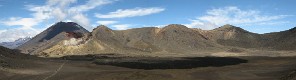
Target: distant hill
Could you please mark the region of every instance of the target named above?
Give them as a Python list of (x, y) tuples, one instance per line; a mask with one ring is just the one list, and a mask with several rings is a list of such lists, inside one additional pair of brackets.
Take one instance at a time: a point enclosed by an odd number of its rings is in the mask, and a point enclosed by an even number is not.
[(16, 40), (12, 42), (4, 42), (0, 43), (0, 45), (11, 49), (14, 49), (19, 46), (23, 44), (31, 39), (30, 37), (24, 37), (26, 38), (21, 38)]
[(198, 54), (210, 52), (232, 51), (236, 52), (240, 52), (245, 51), (243, 49), (273, 50), (286, 50), (291, 51), (296, 50), (295, 41), (296, 37), (295, 28), (286, 31), (274, 33), (264, 34), (258, 34), (249, 32), (241, 28), (228, 24), (212, 30), (204, 30), (193, 28), (188, 28), (184, 25), (174, 24), (168, 25), (162, 28), (151, 27), (139, 28), (124, 30), (113, 30), (104, 25), (100, 25), (91, 32), (86, 31), (86, 30), (77, 24), (72, 22), (59, 22), (48, 29), (44, 31), (23, 45), (17, 48), (24, 52), (42, 56), (52, 56), (77, 55), (96, 54), (107, 53), (130, 54), (156, 54), (154, 55), (169, 54), (181, 55), (188, 54)]

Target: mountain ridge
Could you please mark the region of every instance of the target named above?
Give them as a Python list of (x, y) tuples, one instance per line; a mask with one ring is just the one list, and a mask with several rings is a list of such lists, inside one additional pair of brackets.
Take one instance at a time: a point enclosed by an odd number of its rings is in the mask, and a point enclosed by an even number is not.
[[(292, 41), (289, 43), (296, 43), (292, 38), (285, 38), (286, 34), (296, 38), (296, 35), (292, 32), (288, 30), (282, 32), (274, 33), (275, 35), (260, 34), (252, 33), (243, 29), (242, 28), (227, 24), (218, 28), (211, 30), (204, 30), (189, 28), (183, 25), (177, 24), (172, 24), (166, 26), (162, 28), (152, 27), (143, 28), (139, 28), (124, 30), (113, 30), (104, 25), (100, 25), (91, 32), (83, 32), (86, 29), (77, 29), (82, 30), (83, 35), (81, 37), (77, 37), (63, 38), (69, 35), (76, 35), (75, 30), (65, 31), (61, 31), (63, 34), (54, 35), (54, 38), (49, 39), (55, 43), (49, 46), (45, 47), (41, 45), (35, 50), (31, 49), (34, 54), (44, 56), (53, 56), (76, 55), (94, 54), (107, 53), (132, 54), (161, 54), (159, 53), (171, 54), (171, 53), (179, 55), (186, 54), (191, 54), (213, 52), (217, 52), (226, 51), (233, 48), (246, 49), (279, 50), (296, 50), (292, 44), (285, 43), (285, 47), (286, 46), (290, 48), (283, 49), (276, 46), (283, 46), (276, 40), (272, 41), (272, 39), (284, 38), (286, 40), (279, 40), (282, 41)], [(68, 23), (71, 24), (76, 24), (74, 23)], [(66, 26), (67, 28), (72, 28)], [(42, 49), (38, 48), (41, 47)]]
[(0, 43), (0, 45), (10, 49), (14, 49), (23, 44), (31, 39), (31, 37), (26, 37), (24, 38), (20, 38), (12, 42), (4, 42)]

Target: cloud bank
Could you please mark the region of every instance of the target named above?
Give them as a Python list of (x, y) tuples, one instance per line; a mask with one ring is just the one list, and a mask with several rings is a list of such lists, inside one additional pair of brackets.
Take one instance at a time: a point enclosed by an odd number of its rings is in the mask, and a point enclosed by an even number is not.
[[(88, 30), (92, 30), (91, 24), (89, 19), (85, 13), (90, 10), (103, 5), (109, 4), (115, 1), (116, 0), (87, 0), (85, 4), (74, 6), (71, 5), (78, 2), (76, 1), (78, 0), (47, 0), (47, 2), (43, 5), (25, 5), (26, 9), (31, 12), (32, 17), (10, 17), (9, 19), (1, 20), (0, 22), (4, 25), (13, 27), (18, 26), (20, 26), (20, 28), (15, 28), (3, 31), (0, 34), (0, 38), (1, 36), (0, 42), (13, 41), (19, 38), (23, 38), (28, 36), (32, 37), (34, 36), (43, 30), (44, 29), (37, 29), (33, 27), (37, 27), (36, 26), (48, 21), (53, 20), (56, 22), (59, 21), (64, 21), (68, 20), (76, 22), (84, 27)], [(8, 36), (7, 34), (14, 35), (12, 36)]]
[(126, 9), (118, 9), (117, 11), (111, 12), (107, 14), (102, 14), (96, 13), (96, 15), (94, 15), (98, 18), (123, 18), (130, 17), (143, 16), (157, 13), (161, 12), (165, 10), (164, 8), (156, 7), (153, 7), (149, 8), (142, 8)]
[[(95, 17), (102, 19), (106, 19), (106, 18), (110, 19), (127, 18), (134, 17), (145, 16), (153, 14), (159, 13), (166, 10), (164, 9), (166, 8), (156, 7), (142, 8), (136, 7), (138, 8), (126, 9), (119, 9), (113, 12), (110, 12), (106, 14), (103, 14), (95, 13)], [(128, 24), (115, 24), (120, 22), (118, 21), (97, 21), (98, 24), (109, 25), (110, 25), (116, 29), (117, 30), (124, 30), (128, 29), (132, 26), (134, 25)]]
[(97, 21), (96, 23), (100, 24), (101, 25), (109, 25), (114, 24), (119, 22), (117, 21)]
[(130, 28), (128, 27), (132, 25), (129, 24), (117, 24), (119, 25), (115, 25), (111, 26), (113, 27), (117, 30), (125, 30)]
[(189, 24), (185, 24), (186, 26), (191, 27), (195, 27), (207, 30), (213, 29), (226, 24), (239, 25), (237, 26), (245, 25), (264, 24), (276, 24), (279, 22), (287, 22), (285, 21), (276, 21), (285, 18), (292, 15), (263, 15), (260, 11), (256, 10), (242, 10), (237, 7), (233, 6), (228, 6), (230, 7), (226, 7), (213, 9), (206, 11), (206, 15), (195, 18), (197, 19), (189, 20), (192, 22)]

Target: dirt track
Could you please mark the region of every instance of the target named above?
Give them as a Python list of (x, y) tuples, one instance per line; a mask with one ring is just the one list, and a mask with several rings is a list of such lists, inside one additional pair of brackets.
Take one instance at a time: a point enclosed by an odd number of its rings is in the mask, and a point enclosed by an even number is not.
[(267, 57), (240, 57), (240, 59), (248, 60), (248, 63), (242, 63), (234, 65), (229, 65), (217, 67), (198, 67), (190, 69), (153, 69), (149, 70), (139, 69), (133, 69), (128, 67), (124, 67), (108, 65), (98, 65), (93, 63), (93, 61), (72, 60), (66, 61), (68, 60), (45, 60), (44, 62), (38, 63), (42, 66), (34, 68), (10, 69), (4, 69), (0, 70), (0, 80), (278, 80), (282, 78), (286, 79), (288, 74), (292, 72), (295, 69), (296, 63), (295, 64), (296, 58), (294, 57), (273, 57), (275, 58)]

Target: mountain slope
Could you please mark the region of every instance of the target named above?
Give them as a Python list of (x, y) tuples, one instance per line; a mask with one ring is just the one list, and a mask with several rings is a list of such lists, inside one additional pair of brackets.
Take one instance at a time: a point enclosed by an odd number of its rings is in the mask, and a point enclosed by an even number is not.
[[(94, 54), (111, 53), (140, 55), (147, 54), (153, 54), (157, 55), (168, 54), (180, 55), (193, 54), (201, 54), (212, 53), (228, 51), (238, 53), (244, 52), (245, 50), (249, 51), (258, 50), (287, 50), (291, 51), (296, 50), (295, 45), (296, 32), (295, 28), (285, 31), (276, 33), (264, 34), (258, 34), (249, 32), (241, 28), (230, 25), (225, 25), (215, 29), (211, 30), (203, 30), (191, 28), (187, 28), (186, 26), (176, 24), (172, 24), (162, 28), (151, 27), (139, 28), (124, 30), (113, 30), (103, 25), (101, 25), (96, 28), (89, 34), (84, 28), (75, 27), (79, 29), (74, 29), (67, 30), (69, 28), (74, 28), (72, 27), (62, 27), (66, 29), (64, 30), (56, 30), (57, 25), (64, 24), (71, 25), (76, 23), (63, 23), (58, 23), (35, 37), (20, 47), (19, 47), (22, 51), (26, 51), (33, 54), (42, 56), (57, 57), (68, 55), (79, 55)], [(54, 36), (45, 36), (45, 35), (54, 34)]]
[[(162, 51), (178, 53), (178, 51), (186, 52), (187, 51), (192, 51), (201, 50), (205, 48), (209, 48), (216, 44), (213, 44), (202, 37), (199, 32), (193, 30), (182, 25), (171, 24), (163, 28), (148, 27), (144, 28), (140, 28), (125, 30), (120, 31), (112, 30), (103, 26), (98, 27), (98, 29), (95, 29), (92, 33), (93, 36), (94, 34), (94, 40), (98, 40), (103, 43), (113, 47), (114, 48), (119, 49), (132, 50), (136, 50), (146, 52), (157, 52)], [(193, 36), (191, 37), (185, 37), (187, 36)]]
[(97, 27), (91, 32), (90, 39), (84, 44), (73, 46), (68, 46), (61, 43), (41, 52), (47, 55), (62, 55), (73, 54), (82, 55), (86, 53), (94, 54), (105, 53), (120, 53), (124, 54), (133, 53), (131, 54), (138, 53), (162, 53), (191, 54), (195, 53), (199, 51), (214, 50), (222, 50), (223, 47), (208, 40), (199, 33), (199, 32), (182, 25), (171, 24), (163, 28), (148, 27), (146, 28), (140, 28), (125, 30), (113, 30), (107, 27), (102, 25)]
[(34, 61), (30, 61), (30, 60), (37, 59), (37, 57), (29, 55), (18, 53), (20, 52), (16, 50), (12, 50), (8, 48), (6, 48), (2, 46), (0, 46), (0, 71), (1, 69), (10, 68), (23, 68), (21, 67), (28, 66), (33, 67)]
[(184, 51), (193, 53), (202, 50), (207, 50), (212, 49), (214, 48), (219, 49), (219, 45), (216, 44), (210, 41), (206, 38), (198, 31), (188, 28), (187, 27), (183, 25), (179, 25), (173, 24), (174, 25), (169, 25), (161, 29), (157, 34), (156, 39), (157, 39), (156, 42), (157, 45), (166, 49), (169, 51), (174, 52), (182, 52)]
[(12, 42), (4, 42), (0, 43), (0, 45), (11, 49), (14, 49), (19, 46), (25, 43), (31, 39), (30, 37), (25, 37), (27, 38), (21, 38), (16, 40)]
[(228, 24), (223, 26), (212, 30), (206, 31), (205, 30), (202, 34), (211, 40), (216, 42), (221, 45), (226, 46), (230, 46), (246, 48), (257, 48), (261, 46), (262, 44), (262, 36), (258, 34), (249, 32), (241, 28), (237, 27)]
[(58, 22), (44, 31), (34, 37), (29, 41), (22, 45), (16, 48), (22, 51), (24, 53), (29, 53), (34, 54), (39, 52), (43, 50), (51, 47), (61, 41), (69, 38), (68, 36), (67, 38), (67, 33), (77, 33), (81, 35), (81, 36), (85, 34), (90, 33), (88, 31), (76, 23), (70, 22)]
[(266, 38), (266, 45), (265, 43), (264, 47), (268, 47), (272, 49), (281, 50), (296, 50), (296, 27), (293, 28), (285, 31), (271, 33), (263, 34)]

